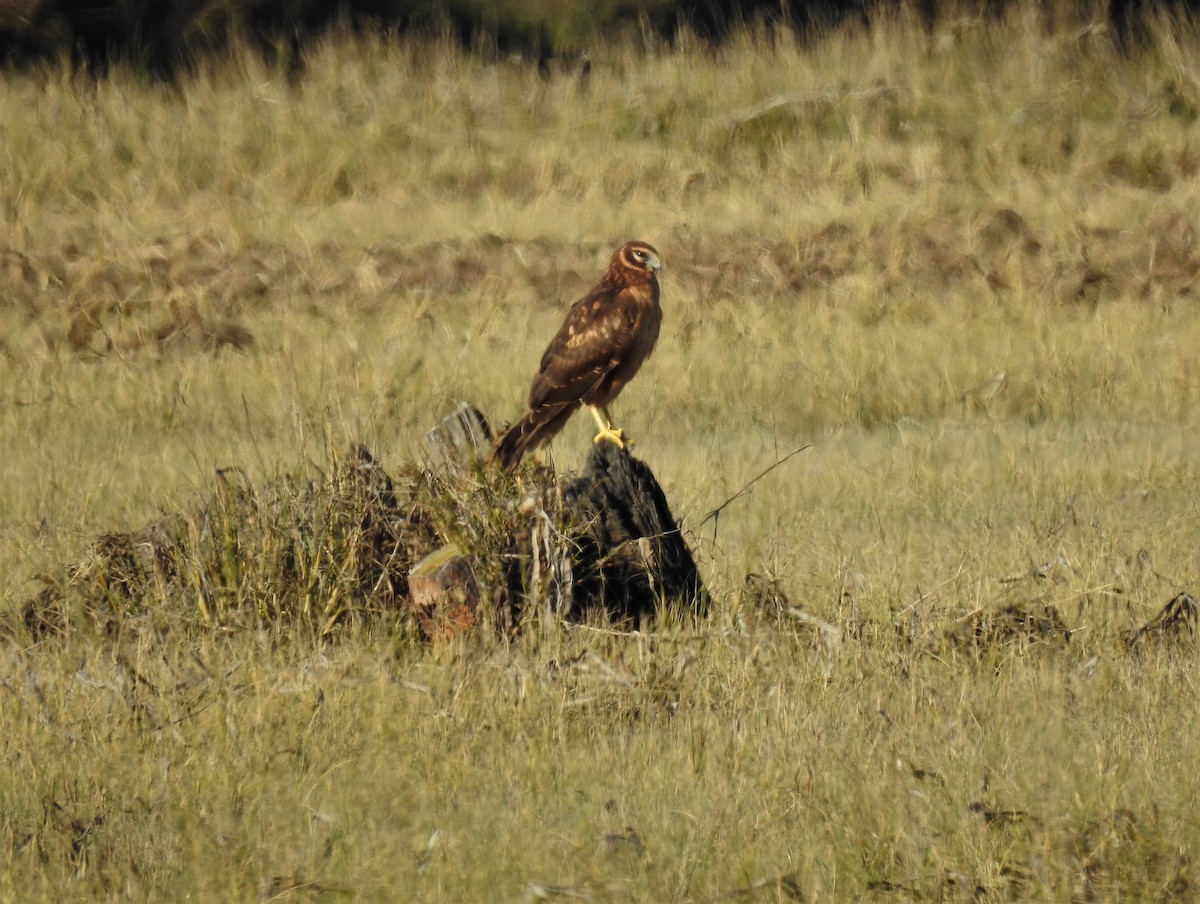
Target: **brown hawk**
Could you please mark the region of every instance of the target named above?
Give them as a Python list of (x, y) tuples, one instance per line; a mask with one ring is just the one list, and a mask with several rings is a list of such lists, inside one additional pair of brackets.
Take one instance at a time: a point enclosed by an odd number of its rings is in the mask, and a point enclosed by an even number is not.
[(607, 408), (651, 353), (659, 336), (661, 321), (657, 272), (662, 268), (658, 252), (646, 242), (634, 241), (618, 247), (600, 281), (570, 309), (564, 322), (547, 347), (531, 386), (527, 413), (498, 440), (493, 455), (506, 470), (513, 470), (526, 451), (534, 450), (550, 441), (579, 407), (587, 405), (601, 429), (593, 441), (610, 440), (622, 447), (627, 443), (622, 430), (614, 428)]

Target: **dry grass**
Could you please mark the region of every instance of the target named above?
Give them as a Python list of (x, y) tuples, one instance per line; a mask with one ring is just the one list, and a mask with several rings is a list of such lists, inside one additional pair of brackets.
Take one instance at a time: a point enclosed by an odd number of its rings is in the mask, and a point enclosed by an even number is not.
[[(1100, 30), (1050, 35), (1020, 13), (993, 27), (962, 19), (927, 36), (905, 20), (835, 34), (809, 49), (752, 35), (725, 50), (596, 51), (590, 76), (479, 62), (445, 47), (329, 41), (297, 89), (247, 57), (170, 91), (119, 74), (93, 86), (7, 77), (0, 91), (0, 216), (14, 226), (0, 251), (0, 430), (7, 439), (0, 509), (0, 600), (10, 612), (85, 556), (97, 538), (203, 510), (220, 467), (258, 487), (321, 485), (353, 442), (364, 442), (393, 476), (418, 454), (422, 434), (463, 397), (498, 419), (515, 417), (543, 341), (619, 240), (643, 236), (666, 252), (666, 326), (659, 351), (616, 408), (685, 524), (715, 604), (699, 624), (668, 616), (650, 635), (548, 623), (515, 639), (426, 648), (409, 625), (387, 616), (352, 621), (330, 641), (272, 619), (222, 632), (162, 609), (113, 627), (2, 648), (1, 752), (12, 778), (0, 787), (0, 898), (28, 900), (960, 900), (1194, 900), (1198, 813), (1193, 621), (1126, 641), (1182, 591), (1196, 592), (1199, 191), (1200, 40), (1162, 27), (1151, 50), (1123, 59)], [(806, 442), (811, 445), (709, 521), (704, 518), (770, 464)], [(554, 444), (559, 466), (578, 465), (589, 434), (581, 423)], [(319, 612), (341, 591), (313, 557)]]

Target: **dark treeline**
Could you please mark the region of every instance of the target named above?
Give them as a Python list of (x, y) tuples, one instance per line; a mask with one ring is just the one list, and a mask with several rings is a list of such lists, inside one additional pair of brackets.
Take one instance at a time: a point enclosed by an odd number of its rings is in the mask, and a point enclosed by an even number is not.
[[(720, 42), (745, 25), (783, 27), (813, 36), (850, 18), (868, 22), (873, 15), (905, 5), (906, 0), (600, 0), (585, 4), (546, 0), (0, 0), (0, 65), (16, 68), (59, 59), (97, 76), (116, 63), (135, 66), (165, 81), (188, 71), (200, 59), (227, 49), (235, 38), (244, 38), (260, 51), (268, 62), (286, 67), (294, 76), (302, 72), (304, 45), (336, 25), (391, 34), (450, 35), (468, 49), (486, 53), (517, 54), (546, 65), (555, 59), (575, 56), (596, 40), (630, 33), (670, 43), (683, 28), (708, 41)], [(1162, 9), (1174, 15), (1190, 14), (1200, 7), (1200, 0), (1040, 0), (1048, 29), (1107, 20), (1123, 44), (1144, 38), (1148, 16)], [(1021, 0), (908, 0), (915, 14), (931, 28), (942, 15), (981, 14), (1000, 16)]]

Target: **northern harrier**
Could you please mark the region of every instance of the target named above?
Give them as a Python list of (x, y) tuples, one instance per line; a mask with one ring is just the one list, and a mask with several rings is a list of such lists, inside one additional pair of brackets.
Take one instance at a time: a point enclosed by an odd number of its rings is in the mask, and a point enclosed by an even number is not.
[(514, 469), (524, 453), (550, 441), (579, 407), (588, 406), (600, 429), (593, 442), (609, 439), (623, 448), (627, 441), (622, 430), (614, 427), (607, 408), (650, 355), (659, 336), (661, 320), (657, 274), (662, 265), (657, 251), (646, 242), (628, 242), (617, 249), (600, 281), (573, 306), (545, 352), (529, 393), (528, 412), (499, 439), (493, 455), (508, 471)]

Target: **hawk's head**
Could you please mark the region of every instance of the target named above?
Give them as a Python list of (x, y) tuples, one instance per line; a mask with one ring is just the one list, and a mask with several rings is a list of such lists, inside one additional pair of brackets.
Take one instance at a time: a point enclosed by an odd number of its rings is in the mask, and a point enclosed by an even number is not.
[(627, 284), (633, 284), (652, 281), (662, 266), (661, 260), (657, 250), (647, 243), (639, 241), (626, 242), (615, 252), (609, 267), (609, 274), (618, 281)]

